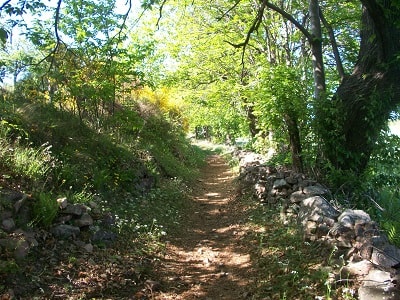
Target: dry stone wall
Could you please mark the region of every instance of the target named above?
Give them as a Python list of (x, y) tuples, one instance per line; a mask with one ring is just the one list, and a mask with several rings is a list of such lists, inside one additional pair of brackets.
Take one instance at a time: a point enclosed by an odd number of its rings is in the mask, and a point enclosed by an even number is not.
[(41, 246), (52, 236), (62, 244), (64, 240), (72, 241), (78, 248), (88, 252), (93, 252), (93, 243), (107, 244), (115, 241), (117, 236), (112, 229), (113, 225), (113, 216), (102, 213), (98, 205), (94, 202), (89, 202), (87, 205), (70, 203), (67, 198), (61, 198), (57, 199), (58, 205), (58, 212), (54, 222), (47, 231), (34, 226), (28, 226), (38, 221), (34, 216), (34, 204), (37, 200), (33, 199), (28, 195), (17, 191), (9, 190), (0, 190), (0, 257), (3, 259), (14, 259), (18, 261), (24, 260), (32, 250)]
[(337, 250), (335, 255), (340, 255), (346, 263), (342, 269), (341, 274), (337, 274), (337, 278), (354, 278), (361, 283), (358, 293), (359, 299), (364, 300), (400, 299), (400, 291), (398, 282), (400, 262), (400, 249), (390, 244), (386, 236), (379, 228), (378, 224), (363, 210), (345, 209), (333, 204), (329, 199), (332, 199), (329, 189), (312, 179), (306, 178), (305, 174), (299, 174), (289, 170), (279, 170), (272, 166), (268, 166), (264, 157), (254, 153), (240, 150), (234, 153), (239, 158), (240, 170), (239, 178), (242, 185), (251, 189), (256, 199), (268, 206), (281, 206), (280, 217), (283, 223), (296, 222), (302, 230), (305, 240), (326, 242)]

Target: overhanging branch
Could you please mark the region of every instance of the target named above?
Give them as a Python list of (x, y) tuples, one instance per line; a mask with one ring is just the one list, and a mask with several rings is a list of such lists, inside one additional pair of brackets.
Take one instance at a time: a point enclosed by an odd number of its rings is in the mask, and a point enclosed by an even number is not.
[[(267, 7), (276, 12), (289, 21), (297, 28), (298, 28), (311, 44), (313, 41), (313, 35), (301, 24), (291, 15), (284, 10), (277, 6), (271, 3), (266, 0), (263, 0), (258, 10), (257, 15), (247, 33), (245, 40), (241, 43), (237, 44), (227, 41), (224, 41), (236, 48), (243, 48), (242, 57), (242, 65), (244, 65), (244, 56), (247, 45), (248, 46), (252, 33), (258, 29), (261, 23), (263, 18), (264, 12)], [(239, 2), (239, 0), (235, 3), (235, 7)]]
[(163, 8), (167, 0), (163, 0), (163, 1), (160, 6), (159, 11), (159, 17), (156, 24), (157, 29), (159, 29), (159, 25), (160, 21), (161, 21)]
[(328, 33), (334, 56), (337, 70), (341, 79), (341, 81), (345, 78), (345, 73), (340, 55), (337, 44), (333, 29), (332, 28), (325, 18), (321, 9), (319, 9), (319, 12), (320, 18), (326, 29)]
[(252, 33), (258, 29), (262, 21), (264, 12), (267, 4), (267, 0), (263, 0), (262, 5), (259, 7), (256, 18), (254, 20), (250, 28), (247, 33), (245, 41), (239, 44), (236, 44), (226, 41), (227, 43), (236, 48), (243, 48), (242, 55), (242, 66), (244, 66), (244, 57), (246, 48), (249, 43), (251, 36)]
[(12, 0), (8, 0), (0, 6), (0, 11), (4, 9), (11, 1)]
[(313, 37), (311, 33), (301, 24), (291, 15), (284, 10), (273, 4), (267, 1), (262, 1), (264, 2), (262, 3), (266, 2), (266, 6), (274, 11), (278, 13), (286, 19), (288, 20), (300, 30), (303, 34), (309, 41), (310, 43), (313, 39)]
[(221, 21), (227, 14), (228, 16), (228, 13), (232, 11), (241, 1), (242, 0), (237, 0), (232, 7), (227, 10), (221, 17), (217, 18), (217, 21)]

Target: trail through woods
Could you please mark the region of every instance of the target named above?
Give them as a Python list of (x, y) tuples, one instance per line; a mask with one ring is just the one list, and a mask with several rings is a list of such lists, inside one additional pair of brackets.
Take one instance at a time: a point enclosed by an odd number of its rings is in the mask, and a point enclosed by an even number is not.
[(162, 290), (153, 294), (153, 299), (247, 299), (250, 295), (250, 288), (253, 276), (253, 270), (250, 257), (250, 245), (246, 245), (244, 238), (248, 231), (242, 221), (245, 216), (245, 210), (235, 198), (235, 190), (233, 182), (234, 176), (229, 167), (219, 155), (208, 156), (207, 164), (202, 171), (202, 176), (193, 190), (190, 208), (181, 232), (172, 235), (167, 244), (165, 259), (161, 264), (159, 271)]

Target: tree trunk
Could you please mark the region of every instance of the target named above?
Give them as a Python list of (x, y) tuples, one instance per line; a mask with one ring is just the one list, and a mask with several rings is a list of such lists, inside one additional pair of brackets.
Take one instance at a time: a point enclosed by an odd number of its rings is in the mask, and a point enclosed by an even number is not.
[(311, 48), (314, 80), (314, 95), (315, 99), (320, 99), (324, 93), (326, 89), (325, 78), (325, 74), (323, 60), (322, 43), (322, 39), (321, 24), (319, 12), (319, 0), (310, 0), (309, 9), (310, 17), (311, 33), (311, 37), (309, 40)]
[(287, 127), (289, 137), (289, 141), (292, 159), (292, 167), (295, 172), (303, 173), (303, 170), (302, 149), (299, 129), (297, 121), (297, 119), (291, 115), (287, 113), (284, 115), (284, 119)]
[(247, 108), (247, 118), (249, 126), (249, 130), (252, 138), (255, 138), (260, 131), (257, 127), (257, 118), (254, 114), (253, 106), (251, 105), (250, 104)]
[[(400, 64), (399, 60), (400, 50), (400, 7), (395, 0), (391, 1), (383, 0), (379, 1), (363, 0), (363, 11), (360, 49), (357, 63), (352, 74), (343, 80), (333, 98), (333, 109), (330, 114), (331, 122), (325, 122), (325, 136), (323, 136), (326, 156), (337, 169), (350, 170), (361, 173), (365, 170), (379, 133), (387, 123), (390, 114), (400, 102)], [(329, 135), (329, 130), (334, 130), (334, 134)], [(339, 123), (332, 127), (333, 122)]]

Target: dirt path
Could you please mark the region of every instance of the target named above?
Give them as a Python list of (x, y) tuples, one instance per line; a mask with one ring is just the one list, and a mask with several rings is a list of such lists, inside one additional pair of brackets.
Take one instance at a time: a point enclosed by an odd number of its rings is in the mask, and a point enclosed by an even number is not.
[(248, 246), (243, 239), (247, 231), (241, 223), (244, 216), (243, 210), (234, 198), (235, 190), (232, 181), (234, 177), (229, 167), (220, 156), (214, 155), (207, 158), (207, 164), (202, 171), (202, 176), (193, 191), (191, 208), (188, 213), (188, 220), (181, 232), (171, 237), (167, 245), (165, 260), (161, 265), (160, 269), (162, 286), (162, 291), (153, 295), (155, 299), (246, 299), (249, 295), (249, 286), (253, 277)]

